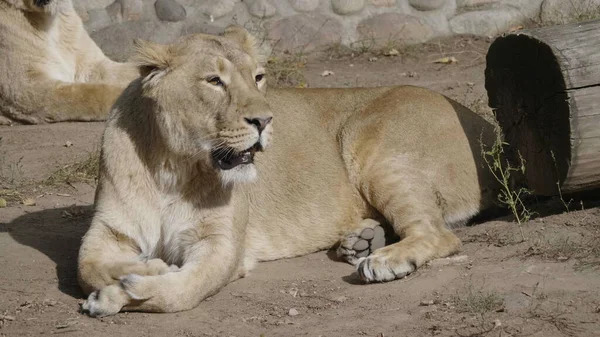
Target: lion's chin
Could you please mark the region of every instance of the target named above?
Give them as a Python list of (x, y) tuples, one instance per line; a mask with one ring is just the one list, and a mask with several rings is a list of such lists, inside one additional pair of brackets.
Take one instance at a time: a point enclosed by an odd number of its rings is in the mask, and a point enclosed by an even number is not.
[(255, 166), (252, 162), (248, 164), (242, 164), (226, 170), (219, 169), (219, 175), (223, 185), (237, 184), (244, 183), (248, 183), (252, 182), (256, 179), (257, 175), (257, 171)]

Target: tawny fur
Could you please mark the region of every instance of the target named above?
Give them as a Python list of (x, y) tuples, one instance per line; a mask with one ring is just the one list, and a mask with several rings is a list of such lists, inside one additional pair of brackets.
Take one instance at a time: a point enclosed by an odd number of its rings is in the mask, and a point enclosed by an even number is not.
[[(223, 36), (196, 35), (185, 37), (169, 46), (142, 43), (137, 57), (144, 74), (127, 89), (115, 105), (103, 137), (101, 167), (93, 223), (84, 238), (79, 257), (79, 282), (86, 293), (91, 293), (83, 308), (94, 316), (112, 315), (122, 310), (169, 312), (189, 309), (251, 269), (254, 262), (302, 255), (331, 247), (345, 235), (363, 227), (366, 219), (383, 217), (403, 240), (377, 250), (357, 264), (358, 275), (366, 282), (388, 281), (405, 276), (430, 260), (458, 252), (461, 241), (445, 226), (465, 221), (490, 204), (495, 186), (481, 160), (480, 143), (493, 140), (493, 129), (487, 122), (456, 102), (430, 90), (414, 87), (338, 89), (281, 89), (266, 91), (265, 80), (255, 77), (264, 72), (256, 60), (248, 33), (234, 26)], [(256, 155), (256, 162), (226, 172), (215, 167), (210, 151), (220, 146), (239, 152), (258, 142), (267, 150)], [(274, 121), (261, 133), (245, 119), (272, 116)], [(213, 76), (220, 76), (225, 86), (211, 84)]]
[(107, 58), (86, 32), (80, 19), (73, 8), (72, 0), (51, 0), (45, 5), (36, 5), (33, 0), (0, 0), (0, 82), (0, 125), (15, 122), (34, 124), (45, 122), (104, 120), (108, 114), (112, 105), (127, 85), (140, 74), (133, 64), (115, 62)]

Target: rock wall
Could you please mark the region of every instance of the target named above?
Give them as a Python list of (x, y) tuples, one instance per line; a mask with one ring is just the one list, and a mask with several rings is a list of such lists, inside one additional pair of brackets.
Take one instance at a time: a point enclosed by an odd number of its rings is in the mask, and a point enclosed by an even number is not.
[(109, 56), (121, 60), (130, 52), (133, 38), (140, 38), (164, 43), (169, 42), (181, 35), (195, 32), (218, 33), (231, 23), (236, 23), (244, 26), (260, 38), (265, 48), (294, 52), (308, 52), (339, 44), (351, 47), (366, 48), (379, 46), (421, 43), (435, 37), (457, 34), (470, 34), (492, 36), (532, 19), (538, 20), (542, 17), (556, 21), (578, 11), (585, 10), (584, 3), (589, 5), (588, 11), (598, 8), (599, 0), (358, 0), (92, 0), (74, 0), (75, 6), (91, 36)]

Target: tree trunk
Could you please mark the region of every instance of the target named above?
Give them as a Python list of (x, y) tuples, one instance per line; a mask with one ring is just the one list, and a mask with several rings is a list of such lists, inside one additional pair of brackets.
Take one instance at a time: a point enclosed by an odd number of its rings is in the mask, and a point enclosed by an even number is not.
[(489, 48), (485, 73), (485, 85), (488, 95), (490, 107), (495, 110), (497, 119), (508, 144), (508, 158), (516, 167), (519, 163), (519, 154), (525, 161), (526, 171), (525, 176), (528, 187), (537, 195), (558, 195), (559, 191), (566, 194), (600, 188), (600, 20), (590, 22), (520, 31), (497, 38)]

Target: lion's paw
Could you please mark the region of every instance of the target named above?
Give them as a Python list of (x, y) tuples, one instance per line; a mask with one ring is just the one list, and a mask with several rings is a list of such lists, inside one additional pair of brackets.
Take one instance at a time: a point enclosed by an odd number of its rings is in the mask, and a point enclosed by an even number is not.
[(359, 227), (356, 231), (345, 236), (341, 241), (337, 250), (337, 254), (339, 258), (353, 265), (356, 265), (360, 259), (368, 256), (377, 249), (384, 247), (386, 243), (385, 232), (380, 223), (371, 219), (364, 219), (361, 223)]
[(388, 246), (375, 252), (368, 257), (359, 259), (356, 269), (358, 275), (361, 280), (366, 283), (379, 282), (387, 282), (403, 278), (416, 270), (417, 266), (413, 261), (406, 259), (399, 259), (392, 255), (395, 249), (385, 249), (388, 248), (396, 248)]
[(93, 292), (89, 295), (87, 300), (81, 306), (82, 311), (92, 317), (103, 317), (117, 314), (121, 309), (125, 305), (129, 302), (129, 297), (120, 286), (115, 284)]
[(175, 265), (168, 265), (161, 259), (151, 259), (146, 261), (147, 269), (148, 267), (147, 273), (141, 274), (144, 275), (161, 275), (165, 274), (169, 272), (175, 272), (179, 270), (179, 267)]
[(5, 117), (0, 115), (0, 125), (7, 126), (8, 126), (12, 125), (13, 121)]

